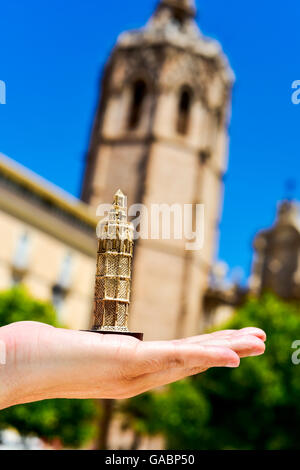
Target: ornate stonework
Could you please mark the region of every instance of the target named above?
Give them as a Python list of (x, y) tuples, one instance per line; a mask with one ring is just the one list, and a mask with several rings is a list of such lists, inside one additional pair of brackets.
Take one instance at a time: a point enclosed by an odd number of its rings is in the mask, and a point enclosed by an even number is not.
[(201, 97), (204, 103), (211, 108), (219, 108), (228, 102), (234, 75), (218, 42), (204, 37), (194, 19), (195, 6), (193, 1), (167, 0), (161, 2), (152, 17), (143, 29), (122, 33), (119, 37), (115, 48), (109, 63), (113, 70), (113, 77), (112, 86), (115, 91), (120, 91), (120, 84), (130, 83), (137, 76), (147, 77), (156, 92), (178, 89), (183, 84), (188, 84), (193, 88), (196, 97)]
[(152, 47), (157, 46), (161, 47), (165, 45), (173, 46), (174, 48), (207, 60), (214, 61), (225, 83), (231, 84), (234, 79), (233, 73), (229, 65), (226, 57), (223, 53), (220, 44), (216, 41), (204, 37), (194, 19), (194, 15), (183, 13), (181, 17), (176, 14), (176, 8), (169, 5), (183, 3), (181, 2), (160, 2), (160, 4), (154, 14), (145, 27), (139, 30), (126, 32), (121, 34), (118, 40), (117, 48), (142, 47)]
[[(147, 48), (143, 48), (124, 50), (118, 50), (118, 54), (116, 57), (112, 57), (114, 64), (114, 82), (115, 86), (120, 87), (120, 83), (123, 87), (133, 82), (137, 77), (145, 79), (153, 90), (157, 89), (160, 77), (160, 73), (164, 58), (162, 51), (154, 48), (149, 47)], [(119, 76), (115, 77), (118, 73), (120, 62), (123, 64), (123, 77)]]
[(288, 201), (284, 201), (278, 205), (277, 219), (274, 224), (270, 229), (259, 232), (254, 241), (255, 256), (254, 261), (250, 287), (253, 292), (259, 294), (265, 290), (271, 290), (281, 297), (288, 299), (300, 299), (300, 211), (299, 206), (296, 202)]

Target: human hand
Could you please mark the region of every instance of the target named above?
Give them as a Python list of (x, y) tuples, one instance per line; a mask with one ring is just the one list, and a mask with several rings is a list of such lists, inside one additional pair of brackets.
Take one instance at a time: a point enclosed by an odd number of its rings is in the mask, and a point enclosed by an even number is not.
[(266, 336), (262, 330), (255, 328), (247, 328), (240, 330), (227, 330), (173, 341), (148, 341), (142, 342), (130, 336), (114, 335), (107, 335), (60, 329), (36, 322), (19, 322), (0, 328), (0, 340), (6, 344), (7, 354), (6, 365), (0, 365), (0, 409), (17, 404), (52, 398), (128, 398), (160, 386), (203, 372), (212, 367), (239, 367), (241, 357), (260, 355), (264, 353)]

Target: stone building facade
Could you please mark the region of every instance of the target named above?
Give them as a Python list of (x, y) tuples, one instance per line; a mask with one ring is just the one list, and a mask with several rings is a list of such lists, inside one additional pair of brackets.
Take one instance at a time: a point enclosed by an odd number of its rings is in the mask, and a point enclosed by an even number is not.
[(288, 300), (300, 300), (300, 207), (298, 202), (286, 200), (278, 205), (277, 217), (273, 226), (269, 229), (260, 231), (255, 238), (254, 243), (254, 257), (252, 273), (250, 285), (250, 290), (259, 295), (265, 290), (269, 290), (281, 297)]
[(0, 252), (0, 289), (5, 289), (20, 283), (26, 285), (32, 295), (43, 300), (52, 301), (62, 324), (75, 329), (84, 329), (90, 326), (94, 282), (96, 245), (95, 240), (96, 218), (90, 207), (67, 194), (3, 155), (0, 155), (0, 231), (1, 235)]
[(267, 290), (288, 301), (300, 300), (300, 206), (297, 201), (289, 200), (284, 200), (278, 203), (276, 219), (270, 228), (259, 231), (255, 237), (253, 243), (254, 252), (251, 273), (248, 285), (244, 287), (234, 284), (229, 288), (220, 280), (219, 285), (212, 283), (204, 294), (203, 311), (206, 328), (214, 327), (231, 318), (235, 312), (245, 301), (249, 295), (261, 296)]
[(218, 43), (204, 38), (195, 21), (196, 10), (193, 0), (161, 0), (147, 25), (142, 29), (121, 34), (106, 66), (101, 87), (101, 93), (88, 154), (82, 192), (82, 200), (95, 207), (100, 203), (111, 203), (115, 190), (119, 188), (128, 196), (128, 205), (139, 202), (150, 208), (151, 204), (204, 204), (205, 214), (204, 247), (198, 251), (186, 251), (185, 240), (137, 240), (135, 248), (131, 310), (131, 329), (145, 332), (145, 339), (166, 339), (198, 333), (203, 326), (201, 311), (203, 295), (207, 287), (218, 235), (218, 225), (222, 198), (223, 178), (227, 162), (227, 124), (233, 75)]

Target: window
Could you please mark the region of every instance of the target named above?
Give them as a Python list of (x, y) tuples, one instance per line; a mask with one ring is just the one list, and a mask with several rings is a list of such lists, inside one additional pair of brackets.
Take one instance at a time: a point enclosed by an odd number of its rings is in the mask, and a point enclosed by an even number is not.
[(13, 260), (13, 267), (20, 270), (26, 270), (28, 265), (29, 259), (29, 254), (30, 240), (29, 235), (27, 232), (23, 232), (19, 238), (17, 244)]
[(201, 163), (204, 164), (208, 161), (211, 155), (210, 151), (207, 149), (203, 150), (202, 149), (199, 153), (199, 158)]
[(190, 116), (192, 97), (192, 93), (190, 89), (186, 87), (184, 87), (181, 91), (180, 93), (178, 107), (177, 131), (177, 132), (182, 135), (186, 135), (188, 132), (189, 128)]
[(136, 129), (138, 127), (141, 117), (143, 109), (143, 105), (146, 97), (147, 91), (147, 86), (143, 80), (138, 80), (133, 84), (132, 94), (132, 98), (129, 116), (128, 124), (128, 128), (132, 130)]
[(11, 284), (12, 287), (17, 286), (22, 283), (24, 277), (24, 273), (17, 270), (13, 269), (12, 273), (12, 277)]
[(185, 13), (179, 10), (179, 11), (174, 12), (173, 19), (174, 23), (180, 28), (178, 29), (182, 29), (185, 23), (185, 19), (186, 19)]
[(62, 310), (65, 299), (69, 288), (71, 283), (72, 262), (73, 260), (72, 253), (68, 252), (63, 258), (59, 274), (58, 279), (56, 283), (52, 289), (52, 301), (53, 305), (57, 312), (61, 319)]
[(223, 114), (222, 109), (218, 109), (217, 111), (216, 109), (215, 115), (217, 127), (220, 128), (222, 126), (223, 120)]
[(24, 231), (20, 236), (17, 242), (12, 262), (12, 285), (17, 285), (21, 283), (28, 269), (29, 262), (30, 246), (30, 238), (28, 232)]
[(61, 313), (66, 294), (66, 292), (64, 288), (58, 284), (57, 284), (53, 286), (52, 291), (52, 303), (60, 319), (61, 319)]
[(71, 281), (72, 261), (72, 253), (68, 252), (63, 259), (61, 266), (60, 275), (59, 273), (58, 283), (61, 287), (65, 289), (69, 288)]

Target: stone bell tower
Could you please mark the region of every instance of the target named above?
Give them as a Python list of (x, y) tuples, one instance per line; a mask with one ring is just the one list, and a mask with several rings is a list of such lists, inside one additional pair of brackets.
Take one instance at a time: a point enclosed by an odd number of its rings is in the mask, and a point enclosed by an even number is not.
[(82, 191), (82, 199), (95, 207), (100, 203), (109, 203), (118, 187), (128, 196), (128, 206), (139, 201), (150, 208), (152, 203), (161, 204), (190, 204), (203, 203), (205, 212), (204, 245), (200, 251), (185, 251), (186, 240), (143, 239), (135, 242), (131, 312), (131, 328), (145, 332), (146, 339), (165, 339), (198, 333), (201, 329), (201, 307), (203, 294), (207, 286), (217, 240), (218, 225), (222, 198), (222, 181), (227, 162), (227, 133), (228, 115), (233, 75), (218, 43), (204, 38), (195, 21), (196, 8), (193, 0), (161, 0), (146, 26), (141, 29), (121, 34), (105, 68), (101, 89), (101, 95), (92, 134)]
[(278, 206), (277, 217), (275, 223), (271, 228), (259, 232), (254, 241), (254, 248), (255, 252), (251, 278), (250, 288), (253, 293), (260, 294), (265, 290), (269, 290), (281, 297), (288, 300), (300, 300), (300, 207), (298, 202), (288, 200), (284, 200)]

